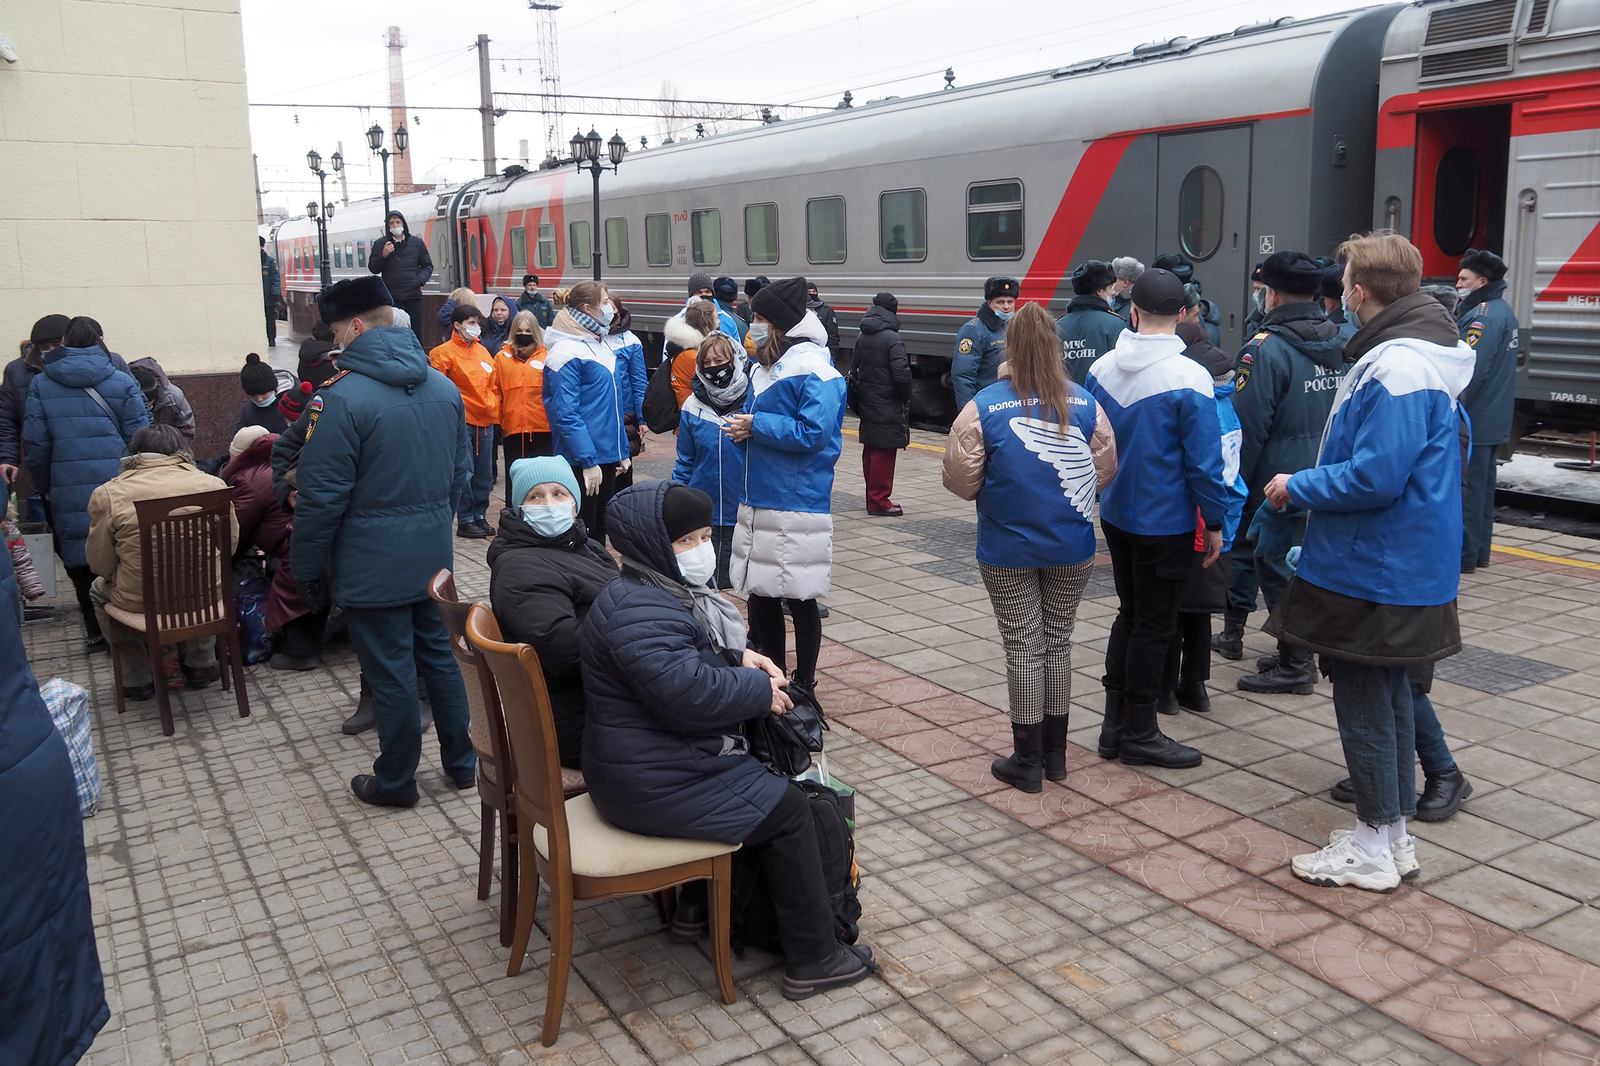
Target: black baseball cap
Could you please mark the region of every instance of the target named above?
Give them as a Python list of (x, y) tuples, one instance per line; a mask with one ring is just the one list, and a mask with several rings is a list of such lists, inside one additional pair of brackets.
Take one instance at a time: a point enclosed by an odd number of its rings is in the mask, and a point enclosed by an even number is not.
[(1161, 268), (1152, 267), (1146, 270), (1134, 284), (1131, 294), (1132, 304), (1145, 313), (1164, 316), (1176, 316), (1186, 308), (1186, 296), (1184, 284), (1174, 272)]
[(65, 336), (70, 320), (67, 316), (59, 314), (51, 314), (43, 317), (36, 321), (31, 330), (30, 341), (33, 345), (61, 341)]

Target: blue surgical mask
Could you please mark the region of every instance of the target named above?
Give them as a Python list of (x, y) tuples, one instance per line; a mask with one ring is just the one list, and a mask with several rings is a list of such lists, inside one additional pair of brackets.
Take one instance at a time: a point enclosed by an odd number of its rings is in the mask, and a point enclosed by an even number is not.
[(1014, 312), (1010, 311), (997, 311), (994, 312), (999, 321), (1004, 322), (1009, 321), (1012, 317)]
[(554, 505), (536, 504), (524, 504), (521, 509), (523, 520), (537, 533), (549, 539), (565, 534), (573, 525), (575, 520), (575, 511), (571, 503), (559, 503)]
[(1355, 311), (1349, 305), (1349, 293), (1341, 294), (1340, 303), (1341, 309), (1346, 319), (1360, 326), (1361, 324), (1359, 317)]
[(769, 331), (767, 326), (763, 324), (752, 324), (748, 331), (748, 335), (755, 344), (759, 346), (767, 341), (769, 337)]
[(272, 406), (276, 403), (278, 398), (276, 393), (258, 398), (252, 396), (252, 402), (259, 408), (267, 408)]
[(614, 305), (608, 302), (599, 307), (594, 317), (602, 326), (609, 327), (615, 317), (615, 309)]

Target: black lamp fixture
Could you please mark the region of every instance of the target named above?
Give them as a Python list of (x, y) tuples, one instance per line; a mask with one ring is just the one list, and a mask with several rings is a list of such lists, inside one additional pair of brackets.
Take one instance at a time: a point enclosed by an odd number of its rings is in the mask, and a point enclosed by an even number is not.
[[(333, 216), (332, 204), (327, 202), (326, 191), (326, 173), (322, 168), (322, 157), (316, 149), (312, 148), (305, 154), (308, 167), (319, 179), (320, 198), (323, 202), (321, 210), (315, 201), (307, 204), (307, 216), (317, 223), (319, 240), (320, 274), (322, 285), (326, 287), (332, 284), (330, 257), (326, 222)], [(342, 169), (343, 162), (342, 155), (336, 152), (329, 160), (336, 173)]]
[(390, 193), (388, 183), (388, 160), (393, 156), (403, 156), (409, 144), (409, 134), (404, 124), (396, 127), (393, 134), (395, 147), (393, 153), (384, 147), (385, 134), (383, 128), (375, 122), (365, 133), (372, 152), (380, 157), (382, 165), (382, 174), (384, 206), (386, 217), (390, 209)]
[[(593, 280), (600, 281), (602, 276), (600, 198), (600, 174), (602, 170), (617, 171), (627, 151), (626, 143), (616, 131), (610, 140), (604, 142), (596, 130), (592, 128), (587, 134), (575, 133), (568, 144), (579, 171), (588, 170), (593, 178), (592, 253)], [(606, 147), (608, 163), (601, 160), (602, 143)]]

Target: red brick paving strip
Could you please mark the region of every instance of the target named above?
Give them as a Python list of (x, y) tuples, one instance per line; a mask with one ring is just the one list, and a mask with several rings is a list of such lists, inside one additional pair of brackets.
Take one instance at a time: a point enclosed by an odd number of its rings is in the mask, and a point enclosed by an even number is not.
[(829, 640), (823, 649), (817, 695), (832, 718), (1057, 841), (1274, 954), (1317, 979), (1368, 1004), (1442, 1045), (1480, 1063), (1593, 1063), (1600, 1048), (1600, 968), (1481, 918), (1410, 885), (1384, 896), (1353, 889), (1321, 889), (1301, 883), (1287, 871), (1288, 858), (1309, 848), (1298, 838), (1069, 744), (1067, 780), (1033, 796), (1005, 787), (988, 773), (992, 755), (1010, 751), (1009, 723), (1001, 712)]

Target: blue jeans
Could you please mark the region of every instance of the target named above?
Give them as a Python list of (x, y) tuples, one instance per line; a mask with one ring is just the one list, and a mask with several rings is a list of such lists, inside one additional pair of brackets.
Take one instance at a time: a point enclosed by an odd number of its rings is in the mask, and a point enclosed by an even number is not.
[(1414, 756), (1416, 745), (1413, 698), (1406, 668), (1398, 666), (1380, 666), (1330, 658), (1328, 664), (1333, 686), (1333, 700), (1341, 742), (1355, 795), (1357, 818), (1372, 826), (1389, 825), (1402, 816), (1411, 817), (1416, 811)]
[(387, 608), (345, 608), (350, 640), (374, 699), (380, 750), (372, 768), (380, 791), (399, 798), (416, 798), (415, 776), (421, 753), (420, 705), (417, 686), (419, 674), (426, 686), (440, 743), (443, 768), (453, 778), (470, 779), (475, 771), (475, 755), (469, 735), (467, 700), (464, 685), (437, 608), (431, 600)]
[(468, 425), (472, 455), (473, 471), (467, 487), (458, 503), (457, 510), (458, 522), (463, 523), (485, 519), (496, 474), (496, 454), (495, 441), (497, 426), (472, 426)]
[(1456, 770), (1452, 754), (1446, 742), (1439, 719), (1428, 695), (1413, 683), (1411, 689), (1414, 718), (1416, 752), (1425, 775), (1432, 776)]

